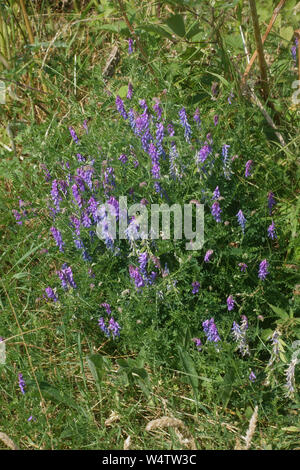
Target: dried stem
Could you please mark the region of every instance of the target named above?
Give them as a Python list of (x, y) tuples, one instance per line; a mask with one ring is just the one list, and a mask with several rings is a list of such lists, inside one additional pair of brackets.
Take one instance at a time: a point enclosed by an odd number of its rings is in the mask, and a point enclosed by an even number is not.
[(266, 100), (269, 94), (267, 74), (267, 67), (264, 56), (262, 40), (260, 32), (259, 24), (256, 6), (256, 0), (249, 0), (254, 30), (256, 45), (258, 54), (261, 77), (262, 87), (264, 97)]
[(32, 44), (34, 43), (34, 39), (32, 30), (28, 17), (24, 2), (24, 0), (19, 0), (19, 1), (22, 11), (26, 27), (29, 38), (30, 43)]
[(298, 40), (298, 76), (300, 81), (300, 29), (299, 29), (295, 31), (295, 35), (297, 36)]
[[(286, 1), (287, 0), (281, 0), (275, 9), (272, 16), (265, 33), (262, 39), (262, 43), (263, 45), (268, 36), (272, 28), (281, 9), (284, 5)], [(258, 54), (258, 53), (257, 49), (252, 56), (250, 62), (249, 62), (242, 78), (242, 84), (244, 84), (247, 77)]]

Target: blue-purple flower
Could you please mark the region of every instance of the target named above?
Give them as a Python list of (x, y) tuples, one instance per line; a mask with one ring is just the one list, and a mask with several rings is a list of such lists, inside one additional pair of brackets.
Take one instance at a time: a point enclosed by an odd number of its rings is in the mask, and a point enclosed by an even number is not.
[(276, 201), (275, 201), (273, 192), (270, 191), (268, 194), (268, 205), (270, 216), (272, 212), (272, 208), (276, 203)]
[(117, 110), (122, 116), (125, 120), (129, 117), (128, 116), (125, 110), (123, 100), (119, 97), (121, 96), (117, 95), (115, 102)]
[(269, 264), (267, 260), (265, 259), (260, 263), (258, 276), (261, 280), (265, 280), (267, 275), (269, 274), (268, 270)]
[(125, 164), (128, 160), (127, 156), (125, 155), (127, 154), (121, 154), (119, 158), (119, 162), (120, 160), (122, 164)]
[(241, 272), (246, 272), (246, 270), (248, 266), (244, 263), (239, 263), (238, 265), (240, 268)]
[(47, 287), (45, 290), (45, 292), (48, 298), (54, 301), (55, 302), (59, 301), (58, 300), (58, 299), (55, 293), (51, 287)]
[(64, 243), (62, 240), (61, 232), (53, 226), (50, 229), (51, 232), (55, 240), (58, 247), (59, 247), (59, 251), (64, 252), (64, 251), (63, 247)]
[(139, 270), (139, 268), (134, 268), (131, 264), (129, 267), (129, 271), (130, 277), (134, 280), (136, 288), (139, 288), (144, 287), (145, 283), (145, 282)]
[(180, 121), (184, 129), (184, 135), (187, 142), (190, 142), (191, 134), (192, 134), (191, 127), (188, 122), (185, 108), (183, 106), (179, 112), (179, 115)]
[(62, 286), (66, 291), (69, 287), (70, 286), (75, 289), (77, 286), (73, 278), (72, 268), (65, 263), (64, 263), (61, 270), (57, 272), (62, 284)]
[(133, 40), (134, 39), (130, 38), (128, 40), (128, 53), (131, 54), (133, 53)]
[(221, 197), (219, 189), (219, 187), (217, 186), (214, 191), (213, 193), (212, 200), (217, 200)]
[(207, 340), (211, 342), (217, 342), (221, 340), (219, 336), (217, 328), (214, 322), (214, 318), (209, 319), (211, 320), (207, 320), (202, 323), (203, 328), (205, 333), (207, 337)]
[(211, 212), (216, 221), (217, 222), (221, 222), (221, 213), (222, 211), (220, 207), (218, 202), (216, 201), (212, 204), (211, 211)]
[(239, 210), (238, 215), (237, 213), (238, 222), (240, 225), (242, 229), (243, 235), (245, 231), (246, 219), (243, 214), (242, 210)]
[(272, 239), (273, 240), (277, 238), (275, 225), (273, 219), (272, 222), (269, 226), (268, 229), (268, 237)]
[(234, 309), (234, 306), (235, 302), (232, 296), (230, 295), (227, 299), (227, 305), (228, 311), (230, 311)]
[(200, 163), (204, 163), (208, 156), (211, 152), (212, 151), (212, 147), (206, 142), (205, 143), (199, 151), (196, 158), (196, 162), (199, 164)]
[(250, 175), (251, 177), (252, 166), (253, 162), (252, 160), (248, 160), (246, 163), (245, 168), (245, 176), (247, 179)]
[(69, 131), (73, 140), (76, 144), (79, 144), (79, 140), (74, 129), (72, 129), (74, 128), (70, 126), (69, 129)]
[(253, 371), (251, 370), (249, 377), (249, 380), (253, 383), (256, 379), (256, 377)]
[(201, 351), (202, 349), (202, 343), (200, 339), (198, 338), (192, 338), (193, 343), (194, 341), (196, 348), (197, 346), (198, 351)]
[(22, 217), (22, 216), (17, 210), (13, 209), (12, 212), (16, 220), (16, 222), (18, 225), (22, 225), (23, 223), (22, 219), (21, 221)]
[(193, 117), (194, 120), (200, 128), (201, 125), (201, 121), (199, 108), (196, 108), (195, 113)]
[(204, 257), (204, 262), (208, 263), (209, 261), (210, 263), (210, 258), (213, 253), (213, 250), (210, 249), (209, 251), (208, 249)]
[(25, 390), (26, 386), (25, 381), (24, 381), (22, 373), (19, 373), (18, 376), (18, 383), (22, 394), (25, 394)]
[(232, 330), (232, 334), (234, 338), (237, 343), (240, 353), (244, 356), (247, 354), (249, 355), (249, 347), (247, 343), (246, 337), (246, 333), (248, 328), (248, 322), (247, 317), (243, 314), (241, 325), (238, 325), (234, 320)]
[(133, 95), (133, 87), (131, 82), (129, 82), (128, 85), (128, 90), (126, 98), (127, 96), (127, 99), (131, 100)]
[(192, 294), (197, 294), (199, 292), (200, 284), (198, 281), (194, 281), (193, 283), (192, 281)]

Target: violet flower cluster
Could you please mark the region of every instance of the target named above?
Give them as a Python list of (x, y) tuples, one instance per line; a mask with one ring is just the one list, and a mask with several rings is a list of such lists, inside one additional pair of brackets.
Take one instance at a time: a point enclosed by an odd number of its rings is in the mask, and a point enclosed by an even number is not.
[(190, 142), (191, 135), (192, 133), (190, 124), (188, 122), (185, 108), (183, 106), (179, 112), (179, 114), (180, 122), (184, 129), (184, 134), (185, 138), (188, 143)]
[(248, 322), (247, 318), (244, 314), (242, 317), (242, 321), (240, 325), (234, 321), (233, 324), (232, 330), (232, 334), (240, 352), (242, 356), (248, 355), (250, 354), (249, 349), (248, 342), (247, 344), (246, 334), (248, 327)]
[(206, 334), (208, 342), (213, 342), (215, 343), (220, 341), (221, 339), (218, 332), (217, 328), (214, 322), (214, 318), (209, 319), (211, 320), (207, 320), (202, 323), (203, 329), (205, 334)]

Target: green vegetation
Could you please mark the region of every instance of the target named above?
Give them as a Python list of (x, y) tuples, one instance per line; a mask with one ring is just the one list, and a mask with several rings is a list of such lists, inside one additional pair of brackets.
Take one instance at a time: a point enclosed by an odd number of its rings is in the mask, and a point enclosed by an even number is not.
[[(251, 57), (256, 47), (248, 2), (201, 1), (190, 0), (158, 2), (109, 1), (71, 2), (63, 6), (56, 1), (22, 2), (7, 0), (0, 5), (0, 79), (6, 86), (5, 103), (0, 105), (1, 251), (0, 309), (0, 432), (6, 433), (20, 449), (123, 449), (125, 440), (130, 436), (130, 449), (242, 449), (251, 417), (257, 408), (257, 421), (250, 449), (299, 449), (299, 362), (300, 358), (299, 297), (299, 184), (299, 105), (291, 100), (298, 75), (294, 32), (300, 23), (296, 1), (286, 1), (263, 46), (268, 76), (268, 97), (263, 91), (257, 59), (242, 86), (241, 81), (247, 65), (245, 45)], [(97, 224), (105, 231), (105, 217), (100, 219), (94, 207), (109, 200), (115, 207), (120, 196), (128, 197), (128, 205), (141, 202), (148, 210), (151, 204), (204, 204), (205, 244), (200, 250), (186, 250), (186, 240), (152, 240), (100, 240), (95, 233)], [(271, 1), (256, 2), (262, 35), (277, 4)], [(162, 426), (147, 432), (148, 422), (166, 416), (181, 420), (185, 427)], [(207, 335), (207, 321), (213, 318), (215, 325)], [(127, 40), (133, 39), (131, 54)], [(5, 343), (6, 361), (2, 360)], [(132, 97), (127, 96), (132, 84)]]

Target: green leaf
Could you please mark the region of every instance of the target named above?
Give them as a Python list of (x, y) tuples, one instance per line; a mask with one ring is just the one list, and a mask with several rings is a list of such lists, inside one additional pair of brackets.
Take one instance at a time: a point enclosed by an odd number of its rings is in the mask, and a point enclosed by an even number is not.
[(268, 304), (277, 316), (285, 320), (289, 319), (289, 315), (283, 310), (282, 309), (271, 304)]
[(233, 388), (233, 384), (235, 376), (235, 372), (233, 367), (230, 367), (226, 373), (223, 379), (223, 384), (220, 391), (219, 396), (224, 406), (227, 407)]
[(286, 427), (282, 428), (283, 431), (292, 432), (300, 432), (300, 427), (294, 426), (288, 426), (290, 427)]
[(78, 410), (79, 408), (75, 401), (69, 396), (64, 395), (63, 393), (56, 388), (46, 382), (39, 382), (39, 386), (41, 391), (44, 398), (47, 398), (59, 403), (62, 403), (67, 406), (75, 409)]
[(228, 87), (230, 87), (230, 85), (228, 81), (222, 76), (216, 73), (208, 71), (207, 69), (206, 72), (207, 73), (208, 73), (218, 78), (219, 78), (219, 79), (222, 83)]
[(185, 35), (185, 26), (184, 21), (182, 15), (177, 14), (172, 16), (167, 19), (166, 23), (171, 30), (177, 35), (181, 37), (184, 37)]
[(117, 93), (117, 95), (119, 95), (122, 99), (126, 97), (128, 91), (128, 87), (129, 86), (125, 85), (121, 87), (120, 87)]
[(195, 397), (198, 393), (198, 387), (199, 383), (198, 376), (193, 360), (187, 352), (182, 350), (182, 349), (179, 345), (178, 348), (179, 353), (183, 366), (183, 368), (188, 378), (189, 382), (193, 389)]
[(136, 27), (136, 30), (140, 29), (145, 31), (154, 33), (158, 35), (166, 38), (172, 40), (172, 35), (162, 27), (158, 25), (154, 24), (141, 24)]
[(87, 362), (94, 379), (95, 380), (97, 389), (100, 390), (102, 379), (104, 372), (104, 368), (103, 357), (100, 355), (93, 354), (86, 357), (87, 361)]
[(288, 27), (283, 27), (280, 29), (280, 33), (281, 37), (285, 39), (286, 41), (290, 41), (292, 38), (294, 34), (294, 31), (292, 27), (290, 26), (286, 26)]

